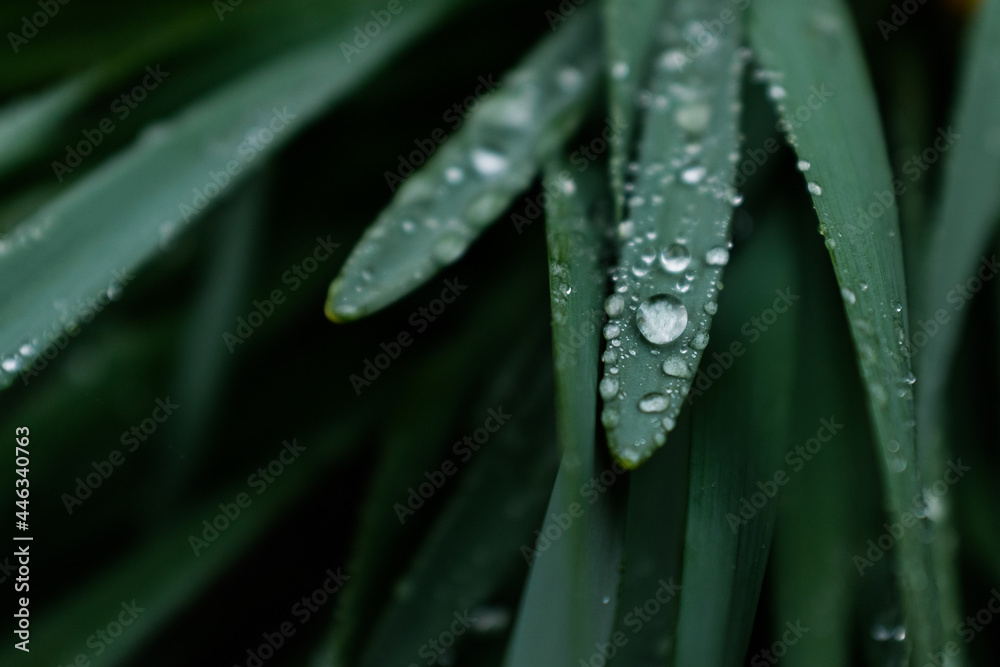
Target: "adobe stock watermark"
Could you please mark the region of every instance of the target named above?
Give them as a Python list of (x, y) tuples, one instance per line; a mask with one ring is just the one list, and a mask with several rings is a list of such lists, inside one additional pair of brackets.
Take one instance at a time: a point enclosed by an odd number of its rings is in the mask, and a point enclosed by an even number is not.
[[(80, 324), (88, 324), (113, 301), (117, 299), (125, 288), (135, 277), (127, 267), (112, 272), (108, 288), (91, 297), (78, 301), (74, 307), (70, 308), (63, 304), (57, 306), (62, 312), (61, 321), (53, 325), (48, 336), (42, 337), (49, 341), (39, 351), (34, 344), (25, 343), (19, 349), (19, 356), (3, 360), (3, 370), (9, 372), (18, 372), (25, 386), (47, 368), (50, 361), (52, 361), (68, 346), (70, 339), (79, 335), (81, 329)], [(33, 355), (34, 359), (29, 363), (23, 361)]]
[[(222, 339), (230, 354), (235, 353), (236, 347), (245, 343), (286, 300), (288, 294), (281, 288), (274, 288), (266, 298), (252, 301), (253, 309), (244, 316), (237, 317), (235, 330), (223, 332)], [(329, 259), (340, 244), (331, 241), (330, 234), (325, 237), (316, 237), (316, 244), (311, 253), (282, 273), (281, 282), (288, 287), (288, 292), (295, 292), (318, 270), (321, 264)]]
[(852, 559), (860, 576), (864, 576), (867, 569), (872, 567), (894, 548), (896, 544), (905, 534), (908, 529), (916, 525), (924, 518), (936, 519), (941, 517), (942, 511), (941, 498), (970, 471), (971, 467), (963, 465), (960, 459), (947, 462), (948, 469), (941, 478), (911, 499), (912, 511), (904, 511), (899, 515), (899, 520), (883, 524), (884, 531), (876, 540), (869, 539), (866, 544), (868, 548), (863, 555), (855, 554)]
[(120, 442), (126, 450), (112, 450), (104, 460), (91, 462), (92, 471), (84, 477), (75, 478), (76, 485), (72, 493), (62, 493), (61, 499), (68, 514), (72, 515), (75, 509), (81, 506), (126, 461), (126, 454), (133, 453), (157, 431), (160, 425), (169, 419), (180, 407), (167, 396), (163, 399), (155, 399), (154, 407), (149, 416), (121, 434)]
[(532, 566), (537, 558), (546, 553), (572, 526), (580, 518), (584, 516), (588, 507), (596, 503), (602, 494), (606, 492), (628, 471), (615, 460), (609, 468), (602, 471), (580, 486), (577, 494), (587, 502), (571, 502), (562, 513), (552, 512), (546, 517), (542, 528), (535, 531), (535, 546), (522, 545), (520, 551), (528, 566)]
[(171, 73), (161, 71), (161, 67), (158, 63), (155, 67), (146, 66), (145, 74), (139, 83), (130, 90), (120, 95), (110, 104), (109, 114), (96, 123), (94, 129), (86, 129), (82, 131), (83, 138), (74, 145), (66, 144), (63, 162), (54, 161), (50, 164), (59, 183), (83, 163), (84, 159), (92, 154), (95, 148), (102, 144), (106, 136), (114, 132), (116, 128), (115, 118), (120, 122), (125, 121), (138, 105), (168, 77)]
[[(514, 213), (510, 218), (515, 230), (519, 234), (523, 233), (523, 229), (542, 217), (545, 207), (549, 205), (550, 198), (573, 192), (576, 187), (571, 172), (567, 170), (562, 170), (552, 178), (541, 180), (541, 191), (536, 195), (524, 198), (523, 213)], [(606, 117), (604, 127), (600, 135), (577, 147), (569, 156), (569, 161), (577, 173), (584, 172), (609, 149), (612, 139), (620, 135), (627, 125)]]
[(919, 153), (910, 157), (902, 166), (901, 171), (908, 179), (908, 183), (901, 179), (893, 179), (892, 190), (875, 190), (866, 209), (857, 208), (857, 223), (848, 221), (847, 225), (854, 230), (867, 230), (888, 211), (896, 205), (896, 198), (902, 195), (928, 171), (962, 136), (949, 128), (939, 128), (935, 139), (932, 144)]
[(783, 657), (787, 654), (789, 648), (796, 645), (804, 635), (811, 629), (802, 625), (801, 621), (797, 619), (795, 623), (786, 622), (785, 627), (786, 629), (779, 640), (777, 640), (768, 648), (755, 653), (750, 660), (751, 667), (765, 667), (776, 664)]
[(270, 117), (250, 132), (246, 138), (237, 145), (235, 152), (235, 159), (230, 160), (218, 171), (210, 171), (204, 186), (192, 188), (192, 199), (188, 202), (181, 202), (178, 206), (179, 212), (185, 223), (190, 223), (198, 214), (206, 209), (210, 203), (224, 192), (235, 176), (256, 159), (259, 153), (289, 126), (291, 120), (296, 118), (297, 114), (289, 111), (286, 105), (281, 109), (273, 108)]
[[(370, 10), (371, 20), (362, 25), (355, 26), (352, 43), (342, 41), (339, 45), (347, 63), (362, 52), (373, 40), (378, 38), (393, 20), (398, 15), (406, 8), (402, 0), (389, 0), (384, 9)], [(413, 0), (406, 0), (407, 5)]]
[(407, 321), (414, 330), (413, 334), (406, 330), (401, 331), (389, 343), (381, 342), (379, 346), (382, 351), (371, 358), (363, 359), (363, 368), (360, 374), (353, 374), (348, 377), (356, 396), (360, 396), (363, 390), (371, 386), (391, 364), (401, 356), (404, 350), (414, 342), (414, 335), (419, 335), (426, 331), (429, 327), (469, 286), (460, 283), (458, 277), (444, 280), (444, 286), (439, 296), (410, 314)]
[[(253, 498), (248, 492), (239, 492), (231, 502), (219, 503), (219, 513), (209, 519), (202, 520), (200, 535), (189, 534), (188, 543), (196, 557), (218, 540), (221, 534), (240, 518), (244, 510), (252, 506)], [(278, 456), (266, 465), (259, 468), (247, 477), (245, 484), (259, 496), (264, 493), (289, 466), (295, 463), (306, 448), (297, 444), (297, 439), (293, 438), (290, 442), (286, 440), (282, 443), (283, 447)]]
[(397, 155), (398, 162), (395, 171), (384, 171), (384, 177), (391, 192), (395, 192), (398, 186), (428, 160), (438, 147), (448, 139), (449, 135), (458, 129), (472, 112), (503, 83), (494, 80), (493, 74), (478, 77), (478, 84), (471, 95), (447, 108), (442, 115), (442, 120), (448, 124), (448, 128), (436, 127), (426, 138), (414, 140), (415, 149), (405, 155), (401, 153)]
[[(633, 638), (680, 593), (682, 586), (674, 583), (673, 578), (666, 581), (662, 578), (657, 581), (659, 586), (651, 597), (625, 614), (622, 620), (623, 624), (631, 630)], [(606, 643), (595, 642), (595, 652), (587, 659), (579, 658), (579, 667), (604, 667), (623, 648), (629, 643), (631, 637), (622, 630), (616, 630)]]
[(398, 520), (402, 524), (424, 506), (425, 502), (434, 496), (459, 469), (459, 463), (465, 465), (473, 456), (513, 415), (504, 413), (502, 405), (487, 411), (487, 416), (481, 427), (475, 429), (472, 433), (455, 442), (452, 447), (452, 453), (458, 458), (458, 463), (449, 458), (442, 463), (438, 469), (424, 472), (425, 481), (415, 487), (409, 487), (405, 505), (397, 502), (393, 507)]
[(115, 618), (104, 626), (95, 630), (86, 640), (85, 645), (91, 652), (78, 653), (72, 662), (67, 664), (66, 667), (90, 667), (92, 660), (100, 657), (123, 635), (127, 628), (133, 625), (147, 609), (139, 606), (134, 598), (129, 602), (124, 601), (120, 603), (120, 610), (116, 613)]
[[(759, 490), (751, 494), (749, 498), (740, 497), (738, 515), (728, 512), (725, 517), (728, 524), (734, 534), (738, 534), (740, 527), (744, 526), (757, 517), (759, 512), (773, 499), (778, 495), (780, 488), (786, 486), (791, 479), (791, 475), (783, 469), (778, 469), (769, 479), (755, 483)], [(836, 422), (836, 417), (820, 419), (820, 425), (815, 435), (786, 453), (784, 460), (793, 473), (797, 473), (822, 450), (824, 444), (829, 443), (844, 426)]]
[(322, 584), (293, 604), (288, 614), (298, 622), (298, 628), (292, 620), (287, 620), (279, 624), (275, 631), (261, 633), (262, 644), (246, 649), (245, 658), (242, 663), (237, 663), (233, 667), (263, 667), (264, 663), (273, 658), (289, 639), (293, 637), (299, 628), (309, 622), (342, 588), (351, 577), (343, 573), (340, 567), (335, 570), (327, 569)]
[(18, 54), (21, 48), (37, 35), (39, 31), (47, 25), (60, 11), (61, 7), (67, 5), (72, 0), (38, 0), (37, 5), (41, 10), (29, 15), (22, 16), (20, 32), (16, 33), (11, 31), (7, 33), (7, 37), (14, 53)]
[[(793, 293), (790, 287), (775, 290), (776, 297), (769, 308), (744, 323), (739, 331), (746, 339), (746, 345), (740, 340), (732, 341), (727, 350), (713, 353), (711, 360), (703, 359), (696, 372), (687, 399), (689, 406), (697, 398), (703, 395), (747, 350), (747, 345), (752, 345), (778, 321), (781, 315), (787, 312), (802, 297)], [(686, 365), (670, 370), (671, 375), (690, 376), (690, 369)]]

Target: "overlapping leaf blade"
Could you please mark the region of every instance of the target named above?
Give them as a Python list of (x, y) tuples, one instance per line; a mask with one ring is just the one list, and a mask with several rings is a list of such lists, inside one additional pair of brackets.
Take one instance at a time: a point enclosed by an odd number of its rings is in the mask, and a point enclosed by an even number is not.
[(611, 466), (595, 442), (599, 338), (605, 282), (602, 258), (610, 206), (602, 181), (603, 173), (594, 168), (573, 179), (568, 161), (553, 161), (544, 171), (547, 182), (560, 184), (559, 192), (549, 200), (546, 225), (548, 244), (558, 427), (563, 456), (541, 532), (546, 544), (538, 544), (506, 660), (506, 665), (574, 664), (592, 653), (594, 641), (606, 641), (612, 630), (622, 553), (622, 507), (615, 492), (597, 494), (590, 482)]
[[(155, 254), (163, 241), (194, 220), (230, 188), (336, 100), (354, 88), (396, 52), (463, 0), (437, 0), (415, 6), (397, 17), (385, 34), (347, 62), (340, 43), (352, 40), (356, 20), (365, 14), (346, 13), (332, 37), (274, 60), (203, 99), (172, 120), (148, 128), (135, 144), (94, 170), (17, 227), (0, 249), (0, 282), (5, 288), (0, 303), (0, 387), (9, 384), (17, 371), (37, 356), (41, 349), (65, 329), (74, 327), (95, 308), (94, 303), (104, 303), (129, 281), (130, 273)], [(42, 265), (51, 269), (43, 275), (33, 269)]]
[(680, 411), (708, 338), (723, 266), (728, 260), (734, 194), (731, 185), (734, 153), (738, 148), (737, 123), (741, 67), (739, 16), (709, 39), (710, 48), (690, 49), (691, 42), (705, 30), (702, 22), (715, 18), (728, 3), (718, 0), (704, 3), (684, 0), (673, 4), (662, 22), (647, 28), (657, 31), (657, 67), (648, 84), (649, 102), (643, 115), (637, 167), (620, 230), (620, 260), (614, 276), (615, 293), (606, 304), (610, 319), (604, 335), (608, 339), (601, 393), (605, 405), (602, 416), (612, 453), (623, 466), (636, 468), (664, 443)]
[[(751, 7), (750, 37), (758, 55), (789, 140), (801, 160), (842, 293), (868, 400), (889, 511), (895, 516), (907, 509), (912, 498), (923, 492), (915, 445), (912, 376), (909, 366), (906, 294), (897, 213), (893, 201), (893, 186), (877, 109), (850, 16), (841, 0), (801, 3), (788, 0), (764, 0)], [(921, 655), (941, 647), (944, 623), (932, 551), (923, 540), (924, 525), (906, 532), (896, 548), (901, 590), (907, 617), (908, 637)]]
[(517, 69), (505, 76), (499, 88), (470, 114), (460, 131), (433, 155), (425, 166), (406, 180), (392, 201), (358, 243), (337, 279), (331, 284), (326, 309), (328, 316), (335, 321), (354, 320), (390, 304), (432, 277), (439, 270), (457, 260), (490, 223), (503, 212), (518, 194), (527, 189), (543, 161), (577, 130), (598, 85), (601, 59), (593, 45), (599, 41), (597, 8), (583, 7), (525, 58)]

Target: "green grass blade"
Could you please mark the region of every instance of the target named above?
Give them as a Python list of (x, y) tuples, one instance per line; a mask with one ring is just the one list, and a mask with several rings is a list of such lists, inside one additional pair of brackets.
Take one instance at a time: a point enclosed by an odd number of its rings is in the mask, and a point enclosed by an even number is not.
[(601, 60), (593, 45), (598, 41), (597, 10), (583, 6), (557, 32), (541, 42), (514, 71), (505, 76), (499, 88), (468, 117), (461, 130), (436, 152), (426, 165), (408, 179), (354, 249), (340, 275), (332, 282), (325, 311), (334, 322), (361, 318), (395, 301), (432, 277), (437, 271), (457, 260), (481, 232), (502, 213), (518, 194), (528, 188), (543, 160), (575, 133), (597, 88)]
[(604, 25), (611, 125), (617, 130), (610, 135), (611, 152), (610, 171), (612, 190), (614, 194), (617, 217), (621, 221), (625, 201), (624, 188), (627, 177), (627, 169), (633, 140), (639, 130), (637, 121), (639, 113), (637, 100), (641, 87), (647, 80), (656, 33), (654, 29), (664, 10), (664, 3), (654, 0), (604, 0)]
[[(678, 667), (697, 664), (706, 667), (743, 665), (767, 561), (777, 503), (772, 499), (748, 519), (743, 506), (744, 500), (762, 494), (768, 483), (778, 488), (774, 478), (784, 464), (781, 458), (788, 444), (799, 316), (794, 302), (801, 293), (786, 213), (773, 211), (762, 218), (750, 240), (728, 270), (729, 288), (723, 292), (715, 339), (720, 342), (710, 347), (713, 363), (704, 377), (711, 379), (717, 366), (723, 374), (694, 402), (688, 509), (675, 663)], [(748, 337), (746, 324), (758, 316), (768, 320), (767, 309), (776, 319), (766, 332), (754, 331), (758, 338)]]
[[(460, 638), (468, 631), (477, 632), (480, 606), (489, 603), (502, 583), (525, 566), (521, 546), (530, 543), (531, 533), (543, 511), (556, 469), (556, 448), (543, 446), (555, 440), (551, 420), (551, 378), (539, 378), (538, 365), (546, 365), (547, 355), (527, 354), (522, 351), (509, 368), (490, 404), (503, 406), (512, 416), (468, 462), (457, 481), (459, 486), (417, 554), (410, 570), (397, 585), (392, 603), (375, 630), (359, 666), (407, 665), (426, 661), (433, 648), (426, 643), (455, 627)], [(458, 617), (466, 621), (460, 626), (452, 626)], [(493, 514), (496, 508), (504, 508), (502, 516)]]
[(595, 442), (599, 340), (606, 273), (601, 263), (610, 205), (603, 186), (603, 172), (593, 168), (573, 180), (568, 162), (561, 160), (549, 164), (544, 172), (546, 183), (560, 183), (559, 193), (550, 198), (546, 213), (558, 427), (564, 457), (550, 498), (542, 535), (560, 534), (534, 557), (505, 664), (515, 667), (522, 665), (575, 665), (581, 657), (591, 655), (595, 641), (606, 641), (612, 630), (622, 551), (622, 511), (615, 494), (585, 495), (582, 489), (610, 465)]
[(673, 428), (708, 340), (724, 263), (728, 262), (733, 201), (731, 156), (738, 149), (737, 122), (742, 64), (738, 16), (697, 58), (687, 58), (684, 51), (688, 44), (677, 25), (688, 30), (716, 17), (729, 2), (684, 0), (673, 5), (661, 31), (667, 35), (650, 88), (652, 100), (644, 118), (638, 156), (638, 170), (625, 219), (620, 226), (620, 258), (614, 277), (615, 291), (606, 304), (610, 319), (604, 335), (608, 339), (601, 393), (605, 405), (602, 416), (612, 454), (624, 466), (635, 469), (666, 441), (666, 434)]
[[(907, 347), (906, 292), (897, 212), (892, 200), (893, 185), (878, 113), (851, 18), (841, 0), (823, 0), (813, 3), (772, 0), (756, 3), (751, 9), (750, 37), (765, 70), (770, 75), (769, 94), (776, 103), (791, 143), (801, 160), (809, 164), (805, 175), (840, 285), (865, 387), (877, 445), (887, 506), (894, 520), (909, 507), (910, 499), (922, 492), (914, 439), (914, 415)], [(906, 533), (895, 550), (908, 629), (907, 636), (920, 655), (939, 649), (944, 626), (931, 548), (922, 539), (923, 526)], [(882, 210), (882, 216), (870, 217), (869, 210)], [(878, 200), (888, 196), (888, 206)]]
[[(203, 99), (170, 121), (149, 127), (136, 143), (91, 172), (16, 228), (0, 251), (0, 282), (5, 288), (0, 301), (0, 388), (11, 383), (18, 370), (38, 355), (41, 349), (63, 331), (94, 315), (90, 302), (104, 303), (128, 281), (123, 278), (155, 254), (165, 234), (176, 232), (198, 217), (226, 191), (343, 95), (349, 92), (399, 49), (434, 24), (460, 0), (437, 0), (416, 5), (396, 17), (385, 33), (347, 63), (340, 43), (352, 41), (357, 15), (345, 20), (330, 38), (274, 60)], [(38, 279), (38, 267), (47, 267), (44, 279)]]
[[(916, 304), (920, 330), (912, 333), (911, 348), (919, 382), (916, 388), (916, 411), (919, 427), (917, 442), (922, 471), (926, 480), (938, 480), (947, 470), (947, 441), (955, 442), (955, 435), (947, 436), (945, 420), (948, 402), (948, 381), (970, 301), (985, 281), (996, 276), (996, 253), (987, 251), (1000, 219), (1000, 139), (1000, 121), (995, 110), (1000, 103), (1000, 2), (982, 2), (973, 18), (961, 87), (953, 116), (954, 124), (934, 138), (933, 149), (945, 152), (943, 186), (922, 259), (921, 299)], [(938, 522), (933, 543), (944, 593), (958, 590), (953, 564), (957, 558), (958, 539), (951, 524)], [(955, 600), (947, 599), (945, 627), (953, 627), (960, 621)], [(949, 498), (941, 498), (941, 514), (951, 516)]]

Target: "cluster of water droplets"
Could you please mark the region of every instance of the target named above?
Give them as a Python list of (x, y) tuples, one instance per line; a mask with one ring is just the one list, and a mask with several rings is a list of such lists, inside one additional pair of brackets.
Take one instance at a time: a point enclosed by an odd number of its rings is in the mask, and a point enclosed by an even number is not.
[[(708, 346), (711, 318), (716, 312), (722, 270), (730, 256), (729, 225), (732, 210), (742, 199), (729, 184), (729, 172), (734, 160), (720, 140), (719, 124), (734, 122), (728, 114), (739, 112), (735, 92), (704, 82), (699, 68), (708, 65), (717, 44), (711, 42), (695, 62), (675, 43), (667, 45), (657, 57), (652, 87), (639, 93), (637, 105), (647, 111), (646, 131), (652, 138), (640, 147), (640, 160), (628, 165), (625, 189), (626, 214), (618, 229), (622, 249), (619, 266), (612, 271), (613, 292), (606, 300), (604, 374), (598, 389), (603, 401), (602, 422), (609, 431), (616, 456), (626, 464), (636, 465), (656, 446), (662, 445), (672, 430), (694, 378), (701, 352)], [(641, 433), (618, 431), (627, 410), (629, 420), (644, 425)], [(626, 63), (614, 63), (611, 69), (612, 78), (630, 75)], [(694, 20), (680, 28), (680, 37), (705, 26)], [(641, 148), (662, 152), (662, 145), (674, 146), (666, 155), (652, 159)], [(732, 54), (733, 67), (741, 68), (745, 53)], [(659, 378), (651, 387), (649, 377)]]

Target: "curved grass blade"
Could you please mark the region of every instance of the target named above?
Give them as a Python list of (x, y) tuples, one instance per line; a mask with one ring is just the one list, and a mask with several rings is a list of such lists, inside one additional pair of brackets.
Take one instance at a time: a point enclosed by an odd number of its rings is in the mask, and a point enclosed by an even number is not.
[[(526, 544), (544, 508), (556, 469), (555, 447), (543, 447), (554, 440), (551, 418), (551, 376), (540, 378), (538, 369), (548, 357), (534, 353), (526, 355), (522, 352), (509, 368), (501, 390), (493, 397), (494, 405), (514, 395), (509, 405), (511, 418), (468, 463), (468, 468), (461, 473), (460, 485), (417, 554), (411, 568), (396, 587), (394, 599), (375, 631), (359, 667), (378, 667), (426, 661), (434, 648), (426, 644), (461, 620), (462, 634), (490, 629), (491, 621), (479, 608), (489, 602), (503, 582), (523, 567), (522, 545)], [(502, 519), (492, 514), (496, 508), (504, 508)], [(538, 337), (532, 336), (530, 343), (537, 350)]]
[(734, 196), (730, 185), (738, 143), (737, 126), (740, 80), (744, 58), (739, 49), (740, 33), (738, 17), (693, 59), (684, 55), (685, 37), (730, 4), (723, 0), (674, 2), (659, 32), (665, 36), (658, 67), (649, 85), (652, 101), (644, 116), (634, 187), (625, 220), (620, 223), (620, 261), (614, 275), (615, 292), (607, 301), (605, 372), (600, 388), (605, 407), (602, 416), (612, 454), (626, 468), (636, 468), (665, 442), (691, 386), (692, 378), (708, 341), (722, 269), (729, 256), (729, 232)]
[[(783, 453), (788, 449), (799, 317), (793, 296), (801, 294), (786, 212), (772, 210), (756, 231), (729, 270), (729, 288), (722, 295), (715, 345), (709, 348), (723, 373), (694, 405), (693, 416), (688, 509), (675, 665), (714, 667), (743, 665), (767, 562), (777, 504), (773, 499), (747, 519), (742, 503), (757, 494), (784, 469)], [(754, 341), (747, 336), (744, 324), (770, 307), (778, 319)], [(776, 314), (783, 302), (786, 313)], [(728, 355), (729, 369), (722, 368)]]
[[(606, 274), (601, 264), (610, 205), (603, 184), (603, 170), (591, 169), (574, 181), (567, 160), (558, 160), (546, 165), (545, 182), (560, 184), (559, 193), (552, 197), (546, 211), (558, 427), (563, 456), (542, 529), (543, 536), (557, 530), (562, 535), (534, 557), (505, 664), (515, 667), (522, 665), (573, 665), (593, 652), (594, 642), (606, 642), (612, 630), (621, 562), (623, 513), (616, 493), (584, 494), (588, 483), (610, 467), (606, 456), (601, 456), (595, 441), (599, 339)], [(566, 517), (573, 520), (565, 527)]]
[(639, 130), (637, 120), (639, 109), (637, 100), (642, 84), (647, 81), (656, 34), (654, 28), (659, 22), (664, 10), (664, 3), (657, 0), (604, 0), (604, 16), (606, 60), (609, 92), (609, 108), (612, 126), (621, 129), (611, 135), (610, 175), (618, 221), (621, 220), (624, 209), (627, 168), (634, 138)]
[(593, 46), (598, 40), (597, 10), (583, 6), (557, 32), (543, 41), (466, 120), (464, 126), (416, 173), (410, 177), (353, 250), (340, 275), (331, 284), (325, 312), (332, 321), (346, 321), (361, 318), (395, 301), (432, 277), (439, 270), (460, 258), (470, 244), (531, 183), (542, 161), (576, 132), (599, 82), (600, 56)]
[[(1000, 2), (982, 2), (971, 26), (970, 44), (963, 62), (967, 62), (954, 115), (954, 125), (934, 138), (934, 148), (946, 150), (942, 192), (924, 250), (920, 299), (916, 304), (922, 331), (913, 333), (911, 349), (920, 382), (916, 389), (916, 412), (920, 426), (916, 441), (925, 480), (938, 480), (947, 470), (946, 426), (947, 384), (961, 336), (968, 303), (985, 282), (994, 278), (998, 271), (996, 253), (986, 251), (1000, 221), (1000, 146), (1000, 121), (995, 110), (1000, 103)], [(938, 522), (933, 544), (944, 591), (958, 591), (953, 565), (957, 557), (958, 538), (948, 522)], [(948, 600), (946, 627), (953, 627), (959, 622), (957, 601)], [(939, 510), (944, 517), (951, 516), (949, 499), (941, 498)]]
[[(174, 119), (148, 128), (135, 144), (92, 171), (17, 227), (0, 248), (0, 283), (5, 286), (0, 305), (0, 388), (4, 387), (56, 336), (93, 316), (95, 303), (105, 303), (128, 283), (132, 272), (156, 253), (161, 242), (197, 218), (231, 187), (339, 98), (351, 90), (391, 56), (464, 0), (436, 0), (415, 5), (395, 18), (384, 34), (348, 63), (341, 49), (341, 42), (351, 42), (360, 15), (350, 14), (330, 38), (277, 58), (196, 103)], [(39, 274), (40, 267), (46, 267), (43, 279)]]
[[(769, 95), (775, 101), (789, 140), (807, 170), (808, 185), (839, 282), (865, 388), (877, 445), (887, 508), (895, 520), (923, 490), (914, 441), (914, 416), (907, 342), (906, 293), (897, 212), (892, 202), (893, 185), (877, 110), (850, 15), (840, 0), (822, 0), (812, 3), (772, 0), (755, 3), (751, 9), (750, 38), (770, 79)], [(903, 536), (896, 547), (901, 593), (907, 621), (907, 638), (920, 655), (940, 649), (944, 622), (932, 549), (923, 540), (927, 519)], [(888, 207), (878, 200), (888, 196)], [(870, 211), (882, 211), (873, 218)]]

